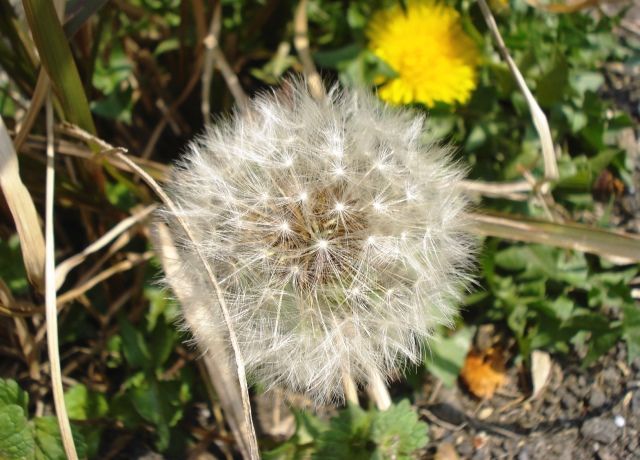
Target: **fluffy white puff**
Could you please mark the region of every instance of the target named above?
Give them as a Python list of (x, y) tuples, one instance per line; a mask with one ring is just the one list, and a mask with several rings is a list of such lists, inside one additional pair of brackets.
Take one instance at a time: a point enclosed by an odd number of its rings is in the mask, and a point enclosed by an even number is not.
[[(450, 324), (466, 282), (474, 245), (465, 230), (465, 199), (459, 187), (462, 171), (451, 163), (448, 149), (421, 141), (425, 119), (410, 112), (387, 107), (365, 92), (333, 89), (323, 103), (313, 100), (303, 82), (293, 81), (274, 94), (264, 94), (253, 100), (247, 113), (222, 120), (193, 143), (175, 169), (167, 188), (194, 233), (201, 250), (214, 270), (231, 315), (249, 375), (268, 386), (282, 386), (308, 394), (318, 403), (343, 399), (342, 373), (347, 370), (358, 384), (365, 384), (373, 370), (388, 378), (405, 364), (422, 360), (424, 344), (438, 324)], [(174, 232), (183, 266), (176, 279), (190, 280), (190, 299), (182, 306), (201, 319), (192, 332), (206, 349), (207, 336), (223, 337), (226, 330), (218, 302), (191, 240), (185, 238), (171, 213), (165, 209), (163, 218)]]

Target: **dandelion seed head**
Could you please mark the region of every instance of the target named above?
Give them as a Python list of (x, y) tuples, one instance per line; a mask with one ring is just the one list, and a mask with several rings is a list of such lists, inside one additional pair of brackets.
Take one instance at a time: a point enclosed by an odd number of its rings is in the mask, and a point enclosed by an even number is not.
[(466, 201), (458, 185), (464, 174), (451, 163), (448, 148), (421, 142), (418, 134), (425, 120), (408, 111), (387, 108), (369, 93), (332, 89), (324, 102), (313, 100), (303, 82), (293, 82), (281, 93), (259, 96), (251, 102), (248, 113), (224, 119), (191, 144), (166, 187), (197, 240), (195, 244), (182, 233), (173, 213), (164, 209), (162, 216), (173, 232), (183, 267), (175, 276), (184, 278), (193, 287), (183, 307), (202, 320), (192, 330), (197, 341), (206, 343), (208, 336), (224, 337), (226, 333), (218, 298), (199, 262), (199, 253), (205, 256), (221, 286), (247, 370), (254, 379), (270, 387), (281, 386), (306, 393), (318, 402), (343, 399), (342, 372), (348, 370), (358, 385), (365, 385), (372, 370), (388, 378), (408, 363), (420, 362), (425, 342), (439, 324), (450, 324), (467, 281), (473, 246), (466, 230)]

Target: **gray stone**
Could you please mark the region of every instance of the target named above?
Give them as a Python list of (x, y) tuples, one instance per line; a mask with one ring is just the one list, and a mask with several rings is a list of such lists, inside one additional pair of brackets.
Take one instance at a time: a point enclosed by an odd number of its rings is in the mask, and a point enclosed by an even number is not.
[(617, 427), (613, 419), (609, 417), (595, 417), (584, 422), (580, 430), (582, 436), (587, 439), (605, 444), (609, 444), (615, 441), (619, 436), (622, 430)]
[(603, 406), (606, 401), (606, 397), (603, 391), (598, 388), (594, 388), (589, 395), (589, 399), (588, 403), (591, 408), (597, 408)]

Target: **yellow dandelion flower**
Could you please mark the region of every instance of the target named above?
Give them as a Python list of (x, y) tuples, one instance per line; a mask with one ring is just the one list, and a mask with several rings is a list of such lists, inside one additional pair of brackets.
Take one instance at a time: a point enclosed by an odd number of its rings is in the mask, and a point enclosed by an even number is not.
[(479, 60), (479, 54), (476, 45), (464, 32), (461, 26), (458, 12), (453, 8), (437, 3), (437, 0), (416, 0), (408, 2), (406, 12), (398, 5), (375, 13), (367, 29), (370, 49), (399, 75), (383, 85), (379, 91), (380, 98), (394, 104), (421, 103), (432, 108), (436, 102), (452, 103), (466, 103), (476, 86), (476, 66)]

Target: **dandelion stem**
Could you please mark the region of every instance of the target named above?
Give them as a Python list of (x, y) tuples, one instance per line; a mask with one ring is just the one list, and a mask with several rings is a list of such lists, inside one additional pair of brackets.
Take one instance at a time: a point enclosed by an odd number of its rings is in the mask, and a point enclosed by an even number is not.
[(368, 391), (370, 396), (373, 400), (379, 410), (383, 411), (388, 409), (391, 405), (391, 399), (386, 385), (380, 373), (377, 369), (372, 369), (370, 372), (370, 377)]

